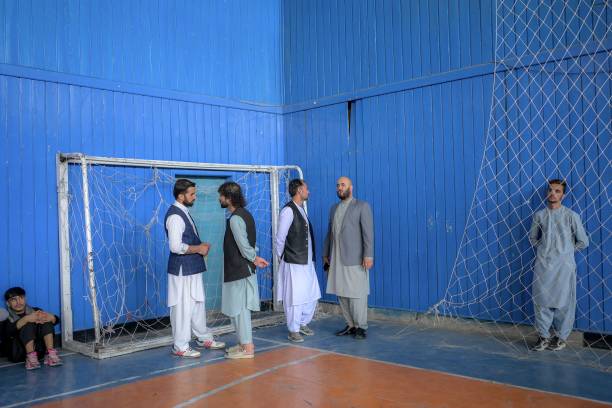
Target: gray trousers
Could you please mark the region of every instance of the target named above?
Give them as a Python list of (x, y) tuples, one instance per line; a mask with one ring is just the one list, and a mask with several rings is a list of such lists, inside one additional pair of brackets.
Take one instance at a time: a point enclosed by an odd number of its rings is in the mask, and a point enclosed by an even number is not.
[(550, 329), (552, 327), (556, 335), (562, 340), (566, 340), (573, 328), (575, 317), (575, 303), (571, 303), (571, 304), (561, 309), (555, 308), (541, 307), (534, 303), (535, 321), (535, 326), (541, 338), (550, 338)]
[(243, 345), (249, 344), (253, 342), (252, 335), (251, 310), (243, 308), (241, 312), (236, 316), (230, 318), (232, 323), (234, 327), (240, 344)]
[(367, 330), (368, 326), (367, 321), (367, 315), (368, 309), (367, 296), (363, 298), (350, 298), (338, 296), (339, 303), (343, 316), (345, 319), (348, 326), (360, 328)]

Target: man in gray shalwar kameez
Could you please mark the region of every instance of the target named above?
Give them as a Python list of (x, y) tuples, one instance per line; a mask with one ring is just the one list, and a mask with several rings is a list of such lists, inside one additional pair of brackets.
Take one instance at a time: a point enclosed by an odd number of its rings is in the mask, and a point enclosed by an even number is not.
[[(571, 332), (574, 323), (576, 303), (576, 265), (574, 257), (574, 251), (586, 248), (590, 242), (578, 214), (560, 204), (567, 189), (565, 181), (555, 179), (549, 181), (548, 198), (548, 207), (535, 213), (529, 235), (529, 239), (532, 245), (537, 248), (532, 289), (535, 317), (535, 326), (540, 338), (532, 350), (539, 351), (547, 349), (552, 350), (560, 350), (566, 347), (566, 340)], [(550, 332), (551, 326), (556, 334), (551, 338)]]
[(351, 180), (346, 177), (342, 177), (337, 180), (336, 190), (341, 202), (331, 207), (327, 234), (323, 249), (324, 263), (329, 265), (327, 288), (327, 293), (336, 294), (344, 317), (346, 321), (346, 327), (335, 334), (339, 336), (352, 335), (357, 339), (365, 339), (368, 326), (367, 321), (367, 298), (369, 294), (369, 269), (373, 267), (374, 238), (372, 210), (367, 202), (353, 198), (353, 188)]

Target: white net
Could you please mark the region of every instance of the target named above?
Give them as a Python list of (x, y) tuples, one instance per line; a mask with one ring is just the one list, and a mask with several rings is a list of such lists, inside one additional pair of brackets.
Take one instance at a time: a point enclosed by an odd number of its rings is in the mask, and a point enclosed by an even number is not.
[(533, 214), (546, 206), (547, 180), (556, 178), (568, 181), (568, 192), (562, 204), (580, 214), (591, 243), (587, 250), (576, 253), (577, 273), (577, 299), (575, 329), (578, 333), (573, 335), (568, 349), (554, 356), (608, 369), (612, 366), (611, 346), (612, 322), (612, 282), (610, 226), (612, 211), (610, 196), (610, 126), (612, 1), (571, 1), (498, 0), (496, 11), (496, 52), (491, 114), (484, 154), (474, 197), (447, 291), (442, 301), (434, 306), (434, 311), (441, 315), (476, 319), (487, 331), (519, 353), (524, 353), (535, 339), (532, 287), (535, 252), (527, 240)]
[(87, 164), (95, 295), (93, 299), (88, 264), (82, 169), (80, 163), (68, 164), (70, 267), (72, 325), (74, 340), (91, 345), (93, 354), (103, 350), (107, 357), (146, 348), (148, 343), (160, 345), (152, 340), (167, 339), (171, 335), (167, 304), (167, 265), (169, 249), (164, 227), (164, 220), (167, 209), (175, 201), (171, 191), (177, 178), (188, 178), (196, 183), (197, 197), (195, 204), (190, 210), (202, 240), (213, 244), (207, 258), (207, 272), (203, 274), (208, 326), (213, 329), (222, 327), (229, 331), (229, 320), (220, 312), (223, 275), (223, 258), (222, 245), (226, 224), (226, 212), (219, 206), (217, 189), (223, 182), (231, 180), (241, 185), (247, 202), (247, 208), (256, 220), (258, 254), (270, 262), (269, 268), (257, 270), (262, 312), (253, 316), (254, 320), (272, 316), (273, 292), (272, 229), (272, 204), (275, 193), (281, 206), (288, 199), (286, 186), (291, 178), (299, 177), (296, 170), (279, 168), (273, 171), (278, 175), (279, 189), (271, 191), (271, 171), (237, 171), (220, 169), (213, 171), (97, 164)]

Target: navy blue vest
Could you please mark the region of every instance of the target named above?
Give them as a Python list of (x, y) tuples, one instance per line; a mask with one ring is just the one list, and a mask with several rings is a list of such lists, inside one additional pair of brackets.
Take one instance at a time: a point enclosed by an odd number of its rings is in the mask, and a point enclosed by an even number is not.
[[(181, 255), (170, 252), (168, 263), (168, 273), (174, 275), (178, 276), (182, 266), (182, 276), (188, 276), (206, 271), (206, 265), (203, 257), (199, 254), (185, 254)], [(185, 229), (182, 238), (182, 242), (188, 245), (199, 245), (201, 242), (197, 233), (192, 226), (188, 216), (181, 209), (174, 205), (171, 205), (166, 214), (164, 224), (165, 226), (169, 216), (173, 215), (177, 215), (181, 217), (185, 224)], [(168, 229), (165, 227), (167, 237), (168, 237)]]

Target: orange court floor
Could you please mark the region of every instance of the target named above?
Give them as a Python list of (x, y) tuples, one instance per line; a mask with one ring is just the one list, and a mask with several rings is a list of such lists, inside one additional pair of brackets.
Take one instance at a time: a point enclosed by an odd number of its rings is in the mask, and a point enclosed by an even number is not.
[[(278, 326), (254, 330), (257, 355), (253, 360), (225, 360), (222, 351), (204, 351), (199, 359), (182, 359), (172, 356), (166, 347), (103, 360), (96, 360), (72, 353), (63, 352), (64, 366), (27, 372), (21, 364), (0, 363), (0, 406), (97, 407), (401, 407), (597, 407), (612, 406), (612, 374), (608, 371), (567, 361), (549, 353), (525, 353), (520, 358), (497, 341), (479, 334), (445, 329), (416, 327), (380, 321), (371, 322), (367, 340), (338, 337), (333, 333), (344, 324), (338, 316), (313, 321), (314, 336), (306, 338), (304, 343), (292, 344), (286, 338), (286, 327)], [(225, 342), (236, 342), (232, 334), (221, 337)]]

